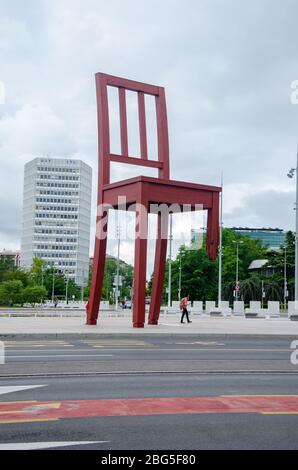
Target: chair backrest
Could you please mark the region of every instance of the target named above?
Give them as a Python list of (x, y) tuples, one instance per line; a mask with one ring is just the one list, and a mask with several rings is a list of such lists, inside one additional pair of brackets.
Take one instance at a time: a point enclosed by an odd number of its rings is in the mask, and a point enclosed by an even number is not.
[[(158, 177), (168, 179), (169, 177), (169, 150), (167, 116), (165, 94), (164, 88), (142, 83), (97, 72), (96, 77), (97, 107), (98, 117), (99, 159), (99, 183), (103, 185), (110, 183), (110, 163), (114, 162), (144, 166), (158, 169)], [(129, 155), (126, 104), (126, 90), (137, 92), (138, 100), (139, 133), (140, 143), (140, 157), (133, 155)], [(115, 87), (118, 89), (119, 105), (120, 129), (121, 154), (113, 154), (110, 150), (110, 128), (109, 123), (108, 86)], [(147, 94), (155, 97), (157, 132), (157, 138), (158, 160), (148, 159), (146, 119), (145, 98)]]

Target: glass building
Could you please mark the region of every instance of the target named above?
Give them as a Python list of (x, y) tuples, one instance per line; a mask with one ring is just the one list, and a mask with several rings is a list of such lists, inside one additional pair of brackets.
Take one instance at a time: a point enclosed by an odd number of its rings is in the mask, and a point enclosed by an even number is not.
[(34, 257), (39, 257), (46, 261), (48, 266), (54, 266), (68, 277), (72, 279), (80, 286), (84, 285), (89, 273), (89, 257), (92, 173), (92, 168), (80, 160), (57, 158), (36, 158), (25, 165), (23, 201), (23, 218), (21, 252), (21, 267), (28, 268), (32, 265)]
[(257, 239), (261, 241), (263, 245), (267, 246), (272, 249), (279, 249), (280, 245), (285, 244), (286, 234), (282, 229), (276, 228), (259, 228), (231, 227), (231, 230), (244, 236), (246, 236), (256, 240)]

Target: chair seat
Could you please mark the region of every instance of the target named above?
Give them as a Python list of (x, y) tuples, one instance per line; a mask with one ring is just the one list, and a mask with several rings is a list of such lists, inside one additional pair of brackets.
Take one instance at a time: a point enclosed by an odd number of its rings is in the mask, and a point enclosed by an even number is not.
[(212, 208), (213, 202), (213, 194), (221, 191), (220, 187), (206, 185), (180, 181), (143, 176), (140, 176), (123, 180), (113, 183), (107, 184), (103, 186), (104, 198), (104, 202), (111, 205), (116, 208), (119, 206), (119, 195), (126, 197), (127, 204), (133, 203), (138, 201), (141, 187), (142, 187), (142, 196), (147, 202), (156, 203), (187, 205), (191, 205), (191, 209), (196, 205), (201, 204), (204, 209)]

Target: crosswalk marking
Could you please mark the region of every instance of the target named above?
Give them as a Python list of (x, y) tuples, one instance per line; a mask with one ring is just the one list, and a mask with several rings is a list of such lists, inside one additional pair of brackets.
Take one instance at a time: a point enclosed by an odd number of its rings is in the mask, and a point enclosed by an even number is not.
[(47, 386), (45, 385), (27, 385), (21, 386), (15, 385), (17, 386), (12, 385), (14, 386), (0, 386), (0, 395), (4, 394), (11, 393), (19, 391), (25, 391), (31, 389), (43, 387)]
[(12, 443), (0, 444), (0, 450), (31, 450), (51, 448), (60, 447), (96, 444), (107, 443), (110, 441), (54, 441), (52, 442), (34, 442)]

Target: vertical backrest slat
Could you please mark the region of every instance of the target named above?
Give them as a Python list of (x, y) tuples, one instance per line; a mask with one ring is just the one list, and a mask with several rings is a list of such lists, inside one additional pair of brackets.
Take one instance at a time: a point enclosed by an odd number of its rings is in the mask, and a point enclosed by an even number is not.
[(120, 122), (120, 126), (121, 148), (121, 154), (124, 156), (128, 156), (128, 141), (127, 122), (126, 101), (126, 99), (125, 88), (121, 87), (120, 86), (118, 90), (119, 92), (119, 102)]
[(162, 178), (166, 178), (166, 179), (170, 177), (169, 168), (169, 148), (168, 131), (167, 116), (165, 95), (164, 88), (159, 88), (159, 94), (155, 97), (156, 107), (156, 120), (157, 128), (158, 150), (158, 160), (163, 163), (163, 168), (159, 172), (159, 177)]
[(141, 157), (142, 159), (146, 160), (148, 159), (147, 142), (146, 121), (145, 110), (145, 104), (144, 93), (142, 92), (138, 92), (138, 104), (139, 124), (140, 146), (140, 151)]
[(110, 147), (110, 134), (109, 115), (108, 102), (107, 85), (106, 76), (103, 74), (96, 74), (97, 107), (98, 123), (99, 151), (99, 177), (102, 184), (108, 184), (110, 180), (110, 165), (109, 161)]
[[(158, 168), (158, 177), (168, 179), (169, 177), (169, 148), (167, 118), (165, 94), (164, 88), (109, 75), (97, 72), (96, 78), (98, 121), (99, 157), (99, 175), (100, 183), (104, 185), (110, 183), (110, 166), (111, 162), (130, 164), (155, 168)], [(138, 97), (138, 110), (139, 126), (140, 148), (140, 157), (135, 155), (129, 155), (128, 140), (128, 122), (127, 115), (126, 90), (137, 93)], [(120, 127), (121, 154), (114, 154), (110, 152), (110, 138), (109, 109), (107, 87), (110, 86), (118, 88)], [(158, 161), (148, 158), (145, 98), (147, 94), (155, 97), (157, 134), (158, 146)]]

